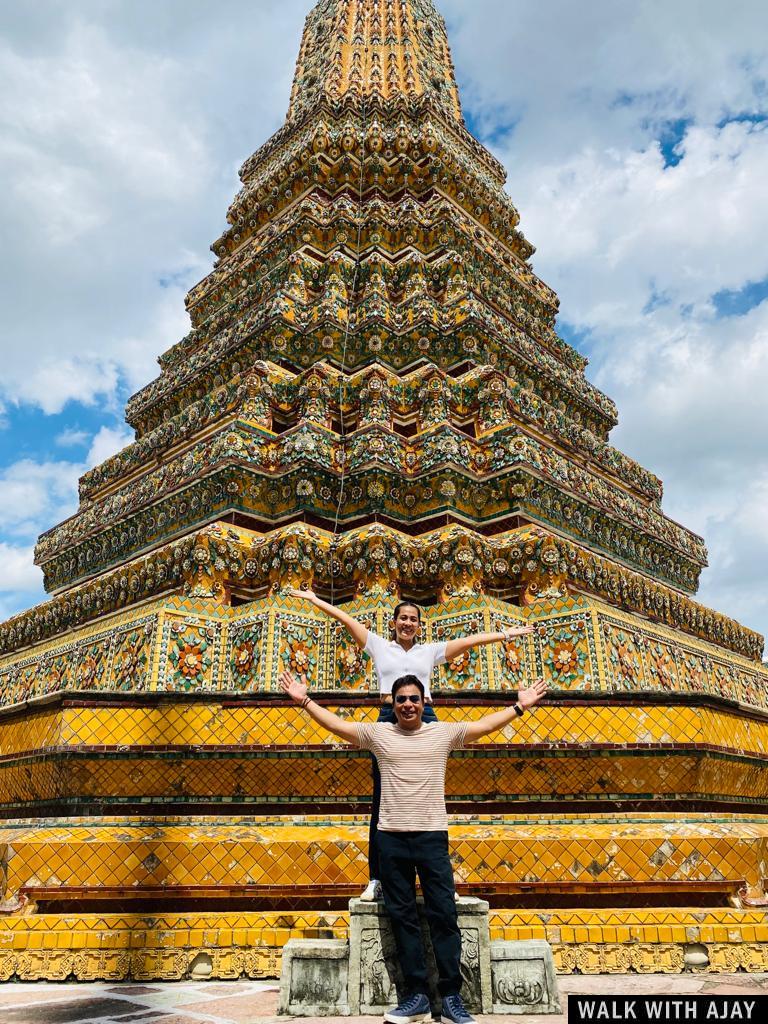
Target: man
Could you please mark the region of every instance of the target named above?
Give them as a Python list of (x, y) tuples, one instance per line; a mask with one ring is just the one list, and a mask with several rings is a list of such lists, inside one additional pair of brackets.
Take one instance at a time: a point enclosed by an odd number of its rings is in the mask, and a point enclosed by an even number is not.
[(406, 987), (405, 999), (384, 1018), (392, 1024), (408, 1024), (430, 1016), (426, 965), (416, 906), (415, 879), (419, 877), (438, 970), (443, 1024), (472, 1024), (473, 1019), (464, 1008), (460, 994), (461, 982), (460, 966), (461, 938), (457, 920), (452, 869), (448, 853), (448, 823), (445, 802), (445, 774), (449, 753), (504, 727), (542, 700), (547, 690), (542, 679), (520, 692), (514, 705), (469, 723), (423, 722), (425, 688), (418, 678), (410, 674), (397, 679), (391, 688), (396, 722), (359, 723), (345, 720), (317, 704), (307, 693), (307, 685), (285, 671), (279, 679), (282, 689), (323, 727), (351, 745), (370, 751), (378, 760), (381, 776), (381, 804), (378, 832), (383, 897), (391, 922)]
[[(422, 626), (420, 607), (408, 599), (401, 601), (395, 606), (391, 627), (395, 639), (386, 640), (343, 610), (323, 600), (312, 591), (292, 589), (289, 595), (307, 601), (343, 625), (356, 643), (372, 660), (379, 685), (381, 705), (378, 722), (394, 722), (391, 692), (394, 681), (406, 675), (416, 676), (423, 683), (425, 703), (422, 716), (425, 723), (438, 720), (432, 704), (430, 684), (435, 667), (455, 660), (476, 646), (505, 642), (533, 633), (533, 627), (529, 625), (510, 627), (503, 631), (473, 634), (437, 643), (419, 643)], [(381, 872), (378, 837), (378, 828), (381, 794), (381, 779), (375, 754), (372, 759), (373, 792), (369, 833), (369, 883), (359, 898), (371, 902), (381, 897)]]

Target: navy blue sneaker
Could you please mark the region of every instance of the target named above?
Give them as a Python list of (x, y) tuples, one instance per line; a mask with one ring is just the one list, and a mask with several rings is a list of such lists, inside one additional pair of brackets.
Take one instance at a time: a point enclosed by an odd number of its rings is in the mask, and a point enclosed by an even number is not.
[(442, 1024), (476, 1024), (475, 1020), (468, 1012), (464, 1006), (461, 996), (457, 994), (453, 995), (444, 996), (442, 1000), (442, 1013), (441, 1018)]
[(394, 1024), (411, 1024), (431, 1017), (431, 1006), (429, 998), (424, 994), (417, 994), (406, 999), (395, 1009), (385, 1014), (384, 1021)]

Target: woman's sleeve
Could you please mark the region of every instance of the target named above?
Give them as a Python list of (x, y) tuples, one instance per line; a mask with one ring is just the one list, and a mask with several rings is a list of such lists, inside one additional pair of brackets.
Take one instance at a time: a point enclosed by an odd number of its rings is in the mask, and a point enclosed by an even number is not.
[(446, 663), (446, 654), (447, 642), (433, 643), (429, 645), (432, 650), (432, 660), (433, 666), (441, 665)]
[(368, 654), (375, 663), (383, 648), (386, 646), (386, 641), (371, 630), (369, 630), (366, 644), (364, 649), (364, 653)]

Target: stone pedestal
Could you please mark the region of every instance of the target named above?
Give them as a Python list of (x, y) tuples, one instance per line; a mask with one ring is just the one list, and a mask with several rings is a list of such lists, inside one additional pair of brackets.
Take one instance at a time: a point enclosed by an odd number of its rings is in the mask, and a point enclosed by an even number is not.
[[(291, 940), (284, 946), (278, 1014), (300, 1017), (357, 1016), (381, 1016), (397, 1004), (404, 994), (391, 926), (383, 904), (351, 900), (350, 905), (350, 943), (339, 940)], [(458, 920), (462, 936), (461, 970), (463, 981), (461, 994), (468, 1009), (475, 1014), (560, 1014), (558, 991), (551, 948), (546, 941), (489, 942), (488, 902), (464, 897), (458, 902)], [(429, 973), (433, 1014), (439, 1017), (442, 1003), (437, 988), (437, 973), (422, 900), (417, 902)]]
[(348, 989), (349, 945), (343, 940), (289, 940), (283, 950), (278, 1013), (284, 1015), (312, 1017), (345, 1016), (349, 1014)]
[(499, 941), (491, 943), (491, 964), (494, 1014), (557, 1014), (561, 1012), (551, 946), (544, 940), (528, 940), (524, 941)]
[[(349, 1008), (352, 1015), (382, 1015), (399, 1001), (403, 983), (397, 960), (392, 930), (383, 904), (351, 900), (350, 910)], [(461, 968), (463, 980), (462, 995), (469, 1010), (476, 1013), (492, 1013), (492, 996), (490, 962), (490, 941), (488, 919), (488, 903), (479, 899), (463, 898), (458, 901), (458, 920), (462, 936)], [(434, 1010), (440, 1011), (441, 1002), (437, 989), (437, 973), (422, 900), (419, 899), (418, 907), (430, 976), (430, 996)]]

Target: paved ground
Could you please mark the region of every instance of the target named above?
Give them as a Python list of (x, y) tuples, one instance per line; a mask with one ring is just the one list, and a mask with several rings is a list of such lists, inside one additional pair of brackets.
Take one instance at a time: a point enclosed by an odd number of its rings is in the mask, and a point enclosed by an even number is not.
[[(235, 982), (88, 984), (9, 983), (0, 986), (0, 1023), (9, 1024), (161, 1024), (270, 1024), (286, 1018), (276, 1018), (277, 994), (276, 982)], [(674, 976), (572, 976), (559, 978), (563, 1007), (568, 993), (604, 995), (685, 995), (768, 994), (768, 975), (699, 975)], [(565, 1024), (566, 1016), (530, 1016), (502, 1017), (479, 1018), (482, 1024)], [(378, 1018), (326, 1018), (323, 1024), (372, 1024)]]

